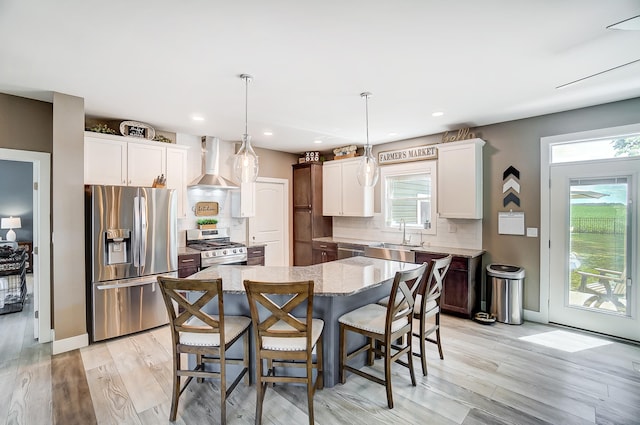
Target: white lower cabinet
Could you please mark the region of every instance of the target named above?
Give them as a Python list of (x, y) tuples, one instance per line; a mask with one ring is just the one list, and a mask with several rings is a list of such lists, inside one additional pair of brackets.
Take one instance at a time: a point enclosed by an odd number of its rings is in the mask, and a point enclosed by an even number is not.
[(357, 179), (357, 171), (361, 158), (357, 158), (329, 161), (323, 162), (323, 184), (322, 188), (323, 200), (323, 215), (328, 216), (340, 216), (369, 217), (373, 216), (373, 187), (364, 187), (360, 185)]
[(447, 143), (437, 145), (438, 153), (437, 202), (440, 218), (482, 219), (483, 214), (483, 205), (482, 201), (483, 191), (483, 166), (482, 148), (485, 143), (482, 139), (478, 138)]

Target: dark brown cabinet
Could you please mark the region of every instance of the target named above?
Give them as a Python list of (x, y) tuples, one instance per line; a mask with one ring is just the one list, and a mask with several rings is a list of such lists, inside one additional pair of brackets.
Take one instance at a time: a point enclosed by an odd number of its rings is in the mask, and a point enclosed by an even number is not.
[(337, 243), (323, 242), (313, 241), (312, 245), (313, 249), (313, 264), (318, 264), (337, 260)]
[(183, 254), (178, 256), (178, 277), (181, 278), (187, 277), (199, 271), (200, 267), (200, 261), (201, 255), (198, 253), (194, 254)]
[(312, 239), (332, 235), (332, 217), (326, 217), (322, 215), (322, 163), (302, 163), (293, 165), (293, 241), (294, 265), (301, 266), (313, 264), (313, 252)]
[[(443, 312), (450, 313), (472, 317), (473, 313), (479, 310), (479, 301), (481, 278), (481, 256), (471, 258), (454, 256), (450, 267), (444, 280), (442, 297), (441, 302), (441, 308)], [(416, 263), (428, 262), (432, 259), (445, 257), (445, 254), (433, 253), (416, 252)]]
[(265, 246), (251, 246), (247, 248), (247, 265), (260, 265), (264, 266), (265, 262)]

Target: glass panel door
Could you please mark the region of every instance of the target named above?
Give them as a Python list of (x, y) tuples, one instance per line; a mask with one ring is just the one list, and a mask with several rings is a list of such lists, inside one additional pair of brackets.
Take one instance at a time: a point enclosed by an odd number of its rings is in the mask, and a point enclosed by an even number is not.
[(629, 316), (627, 280), (628, 272), (628, 247), (630, 226), (628, 202), (629, 196), (628, 177), (614, 177), (612, 178), (570, 179), (569, 206), (569, 277), (568, 281), (569, 305), (574, 307), (599, 310), (613, 314)]
[(639, 296), (634, 284), (640, 262), (637, 254), (638, 228), (638, 210), (635, 202), (638, 198), (638, 177), (640, 169), (640, 159), (608, 160), (577, 164), (555, 164), (551, 166), (550, 213), (550, 278), (549, 321), (607, 334), (640, 341), (640, 324), (638, 317)]

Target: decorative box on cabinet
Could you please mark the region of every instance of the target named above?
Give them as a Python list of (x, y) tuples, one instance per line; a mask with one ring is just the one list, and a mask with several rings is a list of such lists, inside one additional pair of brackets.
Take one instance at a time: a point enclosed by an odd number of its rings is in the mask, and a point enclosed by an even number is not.
[(482, 148), (485, 143), (482, 139), (478, 138), (447, 143), (437, 145), (438, 153), (437, 206), (440, 217), (445, 218), (481, 219), (483, 214), (483, 205), (482, 201), (483, 191), (483, 165)]
[(32, 260), (33, 250), (33, 243), (30, 241), (20, 241), (16, 243), (18, 243), (18, 247), (24, 249), (26, 258), (25, 259), (25, 265), (26, 273), (33, 273), (33, 264)]
[(260, 265), (265, 266), (265, 246), (260, 245), (258, 246), (251, 246), (247, 247), (247, 265)]
[[(444, 281), (441, 302), (441, 308), (444, 313), (449, 313), (466, 316), (471, 318), (474, 312), (479, 311), (481, 276), (481, 256), (471, 258), (454, 256), (451, 264)], [(432, 261), (430, 259), (441, 258), (447, 254), (416, 252), (415, 262), (419, 264)]]
[(194, 254), (182, 254), (178, 256), (178, 278), (184, 278), (192, 275), (199, 271), (200, 265), (201, 254), (198, 253)]
[(357, 157), (355, 158), (323, 162), (323, 181), (322, 185), (323, 205), (323, 214), (327, 216), (342, 216), (369, 217), (373, 216), (374, 208), (373, 202), (374, 187), (362, 187), (357, 180), (357, 172), (361, 159)]
[(322, 193), (322, 185), (323, 165), (316, 163), (293, 164), (293, 241), (294, 265), (313, 265), (312, 239), (332, 235), (332, 218), (323, 216), (322, 211), (323, 200)]
[(317, 264), (324, 263), (337, 260), (337, 243), (313, 241), (312, 243), (313, 253), (313, 264)]

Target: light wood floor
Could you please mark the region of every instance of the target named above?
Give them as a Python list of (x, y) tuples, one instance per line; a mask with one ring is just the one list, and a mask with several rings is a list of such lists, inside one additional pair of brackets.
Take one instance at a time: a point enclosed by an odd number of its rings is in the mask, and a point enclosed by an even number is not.
[[(315, 399), (316, 423), (321, 424), (466, 424), (640, 424), (640, 356), (640, 346), (612, 341), (607, 345), (570, 352), (526, 341), (518, 338), (556, 331), (568, 332), (555, 340), (573, 347), (579, 346), (584, 333), (529, 322), (519, 326), (499, 324), (488, 326), (450, 316), (443, 316), (444, 360), (438, 359), (434, 345), (429, 347), (429, 377), (419, 375), (417, 387), (411, 387), (407, 369), (397, 366), (393, 380), (395, 409), (387, 410), (384, 387), (349, 374), (346, 384), (317, 392)], [(0, 424), (164, 424), (168, 423), (171, 375), (170, 336), (166, 327), (90, 346), (81, 350), (52, 357), (49, 344), (33, 343), (30, 297), (23, 312), (0, 316)], [(182, 396), (176, 424), (219, 423), (218, 391), (215, 383), (198, 384), (193, 382)], [(267, 391), (264, 414), (265, 424), (294, 424), (307, 422), (305, 392), (294, 386), (277, 386)], [(254, 422), (255, 386), (247, 387), (242, 382), (231, 396), (227, 410), (229, 424), (250, 424)], [(373, 369), (382, 370), (379, 360)]]

